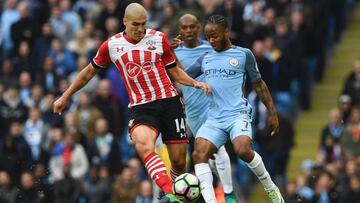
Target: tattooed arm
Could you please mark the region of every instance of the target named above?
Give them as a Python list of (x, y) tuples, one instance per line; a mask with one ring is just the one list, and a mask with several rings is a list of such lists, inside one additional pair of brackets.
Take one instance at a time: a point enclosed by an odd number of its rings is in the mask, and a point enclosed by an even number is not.
[(267, 86), (265, 82), (262, 79), (258, 81), (254, 83), (253, 82), (253, 87), (258, 96), (263, 103), (266, 107), (268, 111), (269, 115), (268, 120), (269, 125), (272, 130), (271, 135), (277, 134), (279, 131), (279, 123), (277, 114), (274, 103)]

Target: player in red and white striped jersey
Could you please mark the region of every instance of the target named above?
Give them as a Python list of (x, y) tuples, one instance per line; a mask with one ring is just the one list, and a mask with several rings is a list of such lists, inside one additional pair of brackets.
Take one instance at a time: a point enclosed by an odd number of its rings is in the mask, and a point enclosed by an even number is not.
[(131, 114), (129, 125), (130, 135), (134, 143), (137, 152), (142, 159), (151, 177), (162, 190), (167, 193), (173, 193), (172, 188), (172, 183), (166, 173), (166, 169), (164, 163), (154, 151), (155, 143), (157, 137), (161, 132), (163, 141), (167, 146), (172, 167), (171, 171), (175, 174), (182, 174), (185, 170), (187, 137), (185, 131), (185, 122), (183, 110), (178, 94), (168, 76), (166, 70), (175, 81), (181, 84), (203, 89), (208, 95), (211, 91), (207, 84), (196, 81), (187, 75), (176, 61), (174, 56), (169, 46), (168, 39), (163, 33), (150, 29), (146, 29), (147, 12), (140, 4), (132, 3), (127, 6), (124, 17), (125, 31), (114, 36), (105, 41), (100, 47), (97, 54), (89, 65), (81, 71), (75, 80), (63, 94), (54, 104), (54, 113), (61, 113), (65, 107), (70, 97), (77, 91), (87, 84), (87, 82), (101, 70), (105, 69), (110, 63), (114, 63), (118, 69), (123, 80), (130, 98), (130, 103), (129, 105)]

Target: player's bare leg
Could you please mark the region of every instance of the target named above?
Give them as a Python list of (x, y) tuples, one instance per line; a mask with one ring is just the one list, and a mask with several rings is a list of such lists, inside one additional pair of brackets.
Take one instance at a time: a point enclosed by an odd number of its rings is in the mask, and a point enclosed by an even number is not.
[(170, 172), (171, 176), (171, 180), (174, 181), (176, 177), (180, 175), (185, 172), (186, 168), (186, 159), (187, 147), (187, 143), (174, 143), (172, 144), (166, 144), (171, 164), (171, 168)]
[(172, 183), (167, 173), (166, 168), (164, 163), (154, 151), (155, 147), (155, 142), (157, 137), (157, 133), (154, 129), (149, 126), (145, 125), (139, 125), (131, 128), (131, 136), (137, 152), (140, 157), (143, 161), (146, 168), (150, 176), (163, 191), (167, 193), (173, 193), (172, 188)]
[(196, 137), (194, 146), (195, 146), (192, 156), (195, 165), (194, 165), (196, 176), (199, 178), (200, 182), (201, 191), (204, 199), (206, 203), (216, 203), (216, 199), (214, 190), (213, 185), (213, 178), (211, 170), (208, 163), (208, 158), (209, 160), (210, 156), (216, 152), (216, 147), (209, 141), (203, 138), (197, 138)]
[(235, 152), (249, 167), (258, 178), (264, 187), (273, 203), (283, 203), (284, 201), (278, 188), (272, 181), (270, 176), (265, 167), (261, 157), (259, 154), (252, 150), (252, 143), (251, 139), (247, 136), (238, 136), (232, 141)]

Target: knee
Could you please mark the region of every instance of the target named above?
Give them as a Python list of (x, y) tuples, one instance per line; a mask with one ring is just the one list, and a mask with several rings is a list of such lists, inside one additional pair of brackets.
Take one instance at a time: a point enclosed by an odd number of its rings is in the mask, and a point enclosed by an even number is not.
[(207, 163), (208, 159), (209, 159), (208, 154), (205, 150), (198, 149), (194, 149), (193, 154), (192, 152), (192, 157), (194, 161), (195, 164), (200, 163)]
[(250, 162), (252, 160), (253, 156), (253, 152), (250, 144), (242, 144), (240, 145), (235, 147), (235, 152), (240, 159), (244, 160), (246, 162)]
[(172, 167), (177, 171), (183, 171), (185, 169), (186, 163), (186, 158), (179, 158), (181, 159), (174, 160), (172, 163)]
[(143, 159), (154, 150), (151, 146), (152, 146), (151, 144), (147, 144), (143, 142), (138, 142), (134, 143), (134, 144), (136, 151), (141, 158)]

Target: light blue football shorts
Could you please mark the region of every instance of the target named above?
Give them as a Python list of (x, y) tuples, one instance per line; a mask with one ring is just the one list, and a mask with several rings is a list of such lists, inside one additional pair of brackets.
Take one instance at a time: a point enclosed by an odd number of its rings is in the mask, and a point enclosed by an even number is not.
[(225, 120), (220, 121), (209, 118), (204, 123), (200, 128), (196, 135), (196, 139), (200, 137), (208, 140), (215, 145), (218, 149), (228, 141), (230, 140), (233, 141), (237, 137), (245, 135), (252, 139), (252, 128), (251, 123), (252, 121), (250, 117), (241, 115), (242, 116), (235, 117)]

